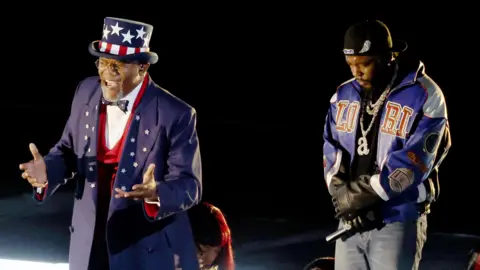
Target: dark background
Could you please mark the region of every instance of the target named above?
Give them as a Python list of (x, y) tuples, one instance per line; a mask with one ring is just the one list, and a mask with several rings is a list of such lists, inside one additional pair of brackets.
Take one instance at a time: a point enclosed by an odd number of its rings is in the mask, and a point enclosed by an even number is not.
[(94, 57), (87, 52), (88, 43), (101, 38), (104, 16), (113, 16), (139, 20), (155, 25), (150, 45), (161, 59), (150, 70), (153, 80), (196, 108), (198, 113), (198, 125), (204, 169), (204, 200), (212, 202), (231, 216), (255, 216), (302, 220), (306, 222), (331, 223), (333, 210), (325, 187), (322, 170), (322, 131), (329, 100), (338, 85), (351, 77), (342, 54), (343, 35), (349, 25), (362, 18), (371, 17), (382, 20), (390, 27), (393, 37), (407, 40), (410, 54), (420, 57), (426, 66), (426, 72), (442, 87), (448, 105), (453, 145), (450, 153), (440, 170), (441, 188), (440, 200), (433, 205), (430, 228), (443, 231), (472, 232), (477, 225), (473, 219), (478, 208), (477, 134), (474, 128), (479, 111), (475, 103), (477, 70), (471, 30), (475, 29), (474, 17), (458, 15), (458, 19), (417, 8), (408, 9), (396, 18), (385, 12), (381, 15), (355, 13), (349, 14), (343, 9), (319, 9), (314, 6), (227, 7), (223, 6), (168, 8), (132, 2), (121, 10), (119, 3), (109, 9), (86, 4), (80, 9), (73, 4), (28, 6), (36, 15), (19, 14), (17, 22), (4, 23), (5, 39), (3, 55), (3, 128), (3, 178), (0, 199), (32, 190), (21, 177), (18, 164), (31, 159), (27, 143), (35, 142), (43, 155), (60, 138), (76, 85), (85, 76), (95, 75)]

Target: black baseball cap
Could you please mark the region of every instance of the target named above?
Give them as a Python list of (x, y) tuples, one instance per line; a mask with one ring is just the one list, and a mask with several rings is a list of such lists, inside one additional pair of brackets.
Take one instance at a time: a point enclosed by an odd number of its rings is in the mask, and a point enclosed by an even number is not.
[(356, 23), (348, 28), (344, 37), (344, 46), (343, 53), (346, 55), (376, 55), (389, 52), (404, 52), (408, 46), (406, 42), (398, 40), (392, 40), (390, 32), (387, 26), (382, 22), (378, 20), (365, 20)]

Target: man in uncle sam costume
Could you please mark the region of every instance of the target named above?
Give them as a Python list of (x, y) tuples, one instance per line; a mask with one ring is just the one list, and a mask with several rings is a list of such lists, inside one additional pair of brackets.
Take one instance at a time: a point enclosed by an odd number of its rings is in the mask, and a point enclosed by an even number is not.
[(191, 106), (155, 84), (147, 73), (147, 69), (159, 59), (156, 53), (150, 51), (149, 44), (153, 29), (151, 25), (128, 20), (108, 17), (104, 21), (102, 40), (90, 43), (89, 52), (97, 58), (98, 76), (89, 77), (80, 82), (74, 96), (69, 118), (61, 138), (46, 156), (42, 156), (34, 144), (30, 144), (33, 161), (19, 165), (23, 176), (34, 188), (34, 199), (41, 203), (54, 194), (55, 190), (69, 179), (76, 181), (75, 201), (72, 220), (69, 262), (71, 270), (101, 269), (126, 270), (175, 270), (175, 264), (183, 270), (199, 270), (196, 250), (186, 210), (200, 202), (202, 191), (201, 160), (196, 128), (196, 111)]

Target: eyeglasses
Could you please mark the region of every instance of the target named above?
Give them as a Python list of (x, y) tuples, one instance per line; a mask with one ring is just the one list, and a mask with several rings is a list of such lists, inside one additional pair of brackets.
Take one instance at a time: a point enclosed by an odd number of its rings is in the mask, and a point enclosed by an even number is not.
[(112, 68), (110, 69), (116, 73), (119, 73), (119, 70), (127, 68), (122, 64), (124, 63), (118, 63), (112, 62), (100, 61), (98, 58), (95, 62), (95, 66), (101, 71), (102, 71), (107, 68)]

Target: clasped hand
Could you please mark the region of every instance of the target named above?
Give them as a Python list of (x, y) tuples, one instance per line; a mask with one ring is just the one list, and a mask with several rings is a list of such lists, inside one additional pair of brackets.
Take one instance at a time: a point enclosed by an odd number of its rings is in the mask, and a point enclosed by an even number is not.
[(361, 231), (365, 231), (380, 227), (383, 223), (383, 219), (381, 213), (381, 205), (382, 201), (369, 184), (370, 176), (366, 175), (361, 175), (356, 181), (348, 182), (344, 182), (336, 179), (334, 184), (335, 188), (335, 192), (332, 197), (332, 201), (335, 209), (337, 219), (342, 219), (350, 224), (356, 232)]
[(157, 186), (154, 175), (155, 164), (150, 164), (147, 170), (143, 176), (143, 180), (142, 184), (137, 184), (132, 186), (132, 191), (124, 191), (119, 188), (115, 188), (116, 193), (114, 198), (127, 198), (137, 200), (159, 201), (158, 200), (157, 190)]
[(369, 184), (370, 176), (366, 175), (363, 175), (354, 181), (348, 182), (342, 181), (338, 179), (334, 179), (334, 183), (335, 190), (332, 199), (332, 201), (337, 213), (337, 218), (343, 217), (347, 220), (352, 219), (359, 210), (366, 208), (381, 200)]
[(344, 223), (347, 223), (352, 227), (344, 237), (344, 239), (349, 237), (357, 233), (360, 233), (382, 228), (386, 224), (384, 224), (380, 206), (376, 204), (372, 206), (365, 209), (359, 210), (361, 211), (356, 212), (354, 216), (347, 220), (346, 219), (342, 219)]

